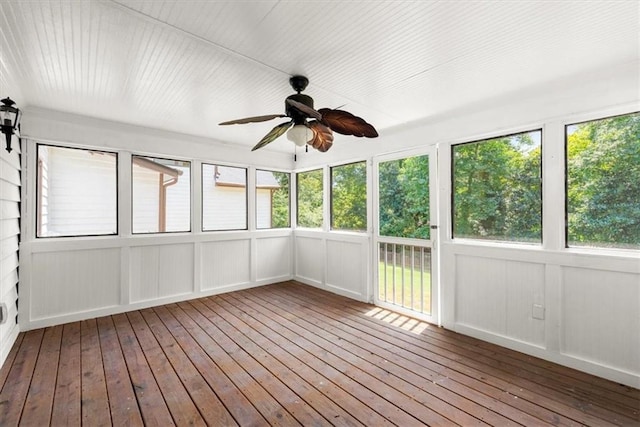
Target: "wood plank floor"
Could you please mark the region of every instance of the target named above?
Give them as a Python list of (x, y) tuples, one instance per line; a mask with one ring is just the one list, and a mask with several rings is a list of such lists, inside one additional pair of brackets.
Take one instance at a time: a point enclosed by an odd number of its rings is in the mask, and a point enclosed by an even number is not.
[(313, 425), (498, 425), (593, 425), (640, 425), (640, 391), (423, 323), (398, 314), (292, 282), (285, 283), (21, 333), (0, 373), (0, 426), (87, 425), (209, 425), (216, 426)]

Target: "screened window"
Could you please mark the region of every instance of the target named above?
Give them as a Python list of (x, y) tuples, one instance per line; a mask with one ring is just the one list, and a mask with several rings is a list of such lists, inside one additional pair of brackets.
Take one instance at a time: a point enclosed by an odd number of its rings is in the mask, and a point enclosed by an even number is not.
[(202, 164), (202, 223), (203, 231), (236, 230), (242, 230), (247, 229), (247, 168), (242, 168), (208, 164)]
[(640, 113), (625, 115), (570, 125), (566, 127), (566, 168), (567, 180), (566, 199), (567, 221), (567, 246), (580, 246), (640, 249)]
[(367, 226), (366, 205), (366, 162), (358, 162), (331, 168), (331, 228), (337, 230), (366, 231)]
[(112, 235), (117, 233), (117, 154), (100, 151), (39, 145), (37, 149), (38, 162), (37, 171), (37, 212), (36, 237), (52, 237), (98, 235)]
[(323, 169), (311, 170), (313, 171), (302, 172), (297, 174), (297, 225), (300, 227), (317, 228), (321, 228), (323, 223)]
[(378, 169), (379, 181), (379, 234), (383, 236), (426, 239), (430, 239), (429, 196), (429, 158), (425, 155), (396, 160), (381, 162)]
[(540, 243), (542, 239), (541, 154), (541, 130), (522, 133), (452, 146), (452, 165), (453, 233), (454, 237), (502, 241)]
[(146, 157), (133, 155), (132, 160), (132, 225), (133, 233), (143, 233), (186, 232), (190, 231), (190, 162), (184, 161)]
[(290, 174), (288, 173), (262, 170), (256, 170), (256, 226), (258, 229), (275, 228), (286, 228), (290, 226), (290, 194), (289, 190)]

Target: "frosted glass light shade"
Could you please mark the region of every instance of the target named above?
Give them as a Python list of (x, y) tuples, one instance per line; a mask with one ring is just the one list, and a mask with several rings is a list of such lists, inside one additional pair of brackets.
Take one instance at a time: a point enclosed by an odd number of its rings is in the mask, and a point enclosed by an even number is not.
[(313, 133), (307, 126), (303, 125), (295, 125), (287, 131), (287, 138), (291, 141), (298, 146), (303, 146), (313, 138)]

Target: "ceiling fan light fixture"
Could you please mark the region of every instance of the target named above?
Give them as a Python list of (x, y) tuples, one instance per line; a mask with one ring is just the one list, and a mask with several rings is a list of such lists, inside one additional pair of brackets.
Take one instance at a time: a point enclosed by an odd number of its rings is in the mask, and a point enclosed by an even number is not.
[(312, 130), (305, 125), (301, 124), (298, 124), (291, 127), (287, 132), (287, 138), (291, 141), (296, 145), (301, 147), (305, 145), (312, 140), (314, 135)]

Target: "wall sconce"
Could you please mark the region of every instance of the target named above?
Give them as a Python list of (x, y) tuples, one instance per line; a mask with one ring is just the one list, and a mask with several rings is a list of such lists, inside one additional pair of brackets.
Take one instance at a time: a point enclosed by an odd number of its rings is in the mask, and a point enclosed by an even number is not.
[(0, 106), (0, 131), (6, 135), (6, 149), (8, 152), (12, 152), (11, 143), (11, 138), (16, 132), (18, 128), (21, 116), (21, 110), (14, 106), (15, 104), (8, 96), (7, 98), (0, 100), (1, 105)]

